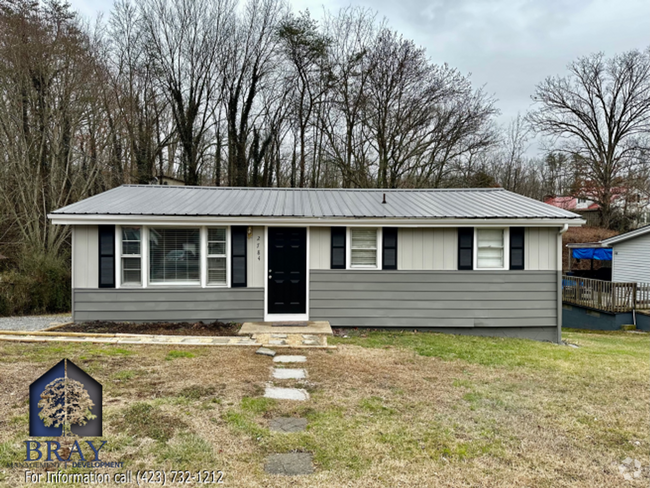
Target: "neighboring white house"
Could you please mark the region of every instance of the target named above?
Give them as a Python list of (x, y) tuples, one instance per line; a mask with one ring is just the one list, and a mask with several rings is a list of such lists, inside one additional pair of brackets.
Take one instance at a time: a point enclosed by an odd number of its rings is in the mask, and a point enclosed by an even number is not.
[(617, 282), (635, 282), (650, 283), (650, 225), (638, 229), (606, 239), (599, 243), (604, 247), (610, 247), (613, 249), (612, 256), (612, 281)]

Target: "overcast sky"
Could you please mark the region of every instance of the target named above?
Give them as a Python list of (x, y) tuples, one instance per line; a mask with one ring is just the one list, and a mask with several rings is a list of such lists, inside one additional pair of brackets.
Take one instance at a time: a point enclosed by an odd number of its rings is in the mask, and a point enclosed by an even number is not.
[[(349, 5), (369, 7), (377, 11), (379, 16), (388, 19), (390, 25), (425, 48), (435, 63), (445, 62), (466, 74), (470, 73), (474, 86), (485, 86), (485, 90), (497, 98), (497, 106), (501, 112), (499, 122), (505, 124), (519, 113), (525, 113), (531, 105), (530, 97), (536, 84), (547, 76), (566, 73), (566, 64), (578, 57), (600, 51), (608, 55), (632, 49), (643, 49), (650, 45), (650, 0), (350, 0), (289, 0), (295, 11), (308, 8), (317, 19), (325, 8), (332, 12)], [(86, 17), (93, 17), (100, 12), (109, 13), (113, 0), (70, 0), (73, 7)]]

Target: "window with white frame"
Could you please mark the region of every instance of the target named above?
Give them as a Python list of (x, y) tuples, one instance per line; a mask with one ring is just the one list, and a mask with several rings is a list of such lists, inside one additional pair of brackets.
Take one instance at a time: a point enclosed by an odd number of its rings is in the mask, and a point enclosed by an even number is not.
[(375, 228), (350, 228), (350, 268), (378, 268), (377, 236), (379, 231)]
[(142, 281), (142, 275), (141, 271), (142, 267), (141, 260), (141, 227), (121, 227), (121, 242), (121, 285), (141, 285)]
[(488, 268), (503, 269), (505, 266), (505, 233), (504, 229), (480, 229), (476, 229), (477, 263), (477, 268)]
[(208, 234), (207, 269), (207, 285), (227, 285), (227, 238), (226, 227), (221, 228), (208, 228)]
[(200, 283), (200, 257), (201, 249), (199, 228), (150, 228), (149, 233), (149, 279), (150, 283)]

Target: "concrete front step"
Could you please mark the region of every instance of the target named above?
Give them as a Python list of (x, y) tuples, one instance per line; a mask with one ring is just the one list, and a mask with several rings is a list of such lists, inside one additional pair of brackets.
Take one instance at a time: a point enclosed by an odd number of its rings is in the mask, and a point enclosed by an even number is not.
[(296, 322), (300, 325), (289, 325), (285, 322), (280, 323), (268, 322), (247, 322), (243, 324), (239, 332), (240, 335), (249, 335), (260, 343), (266, 346), (295, 347), (328, 347), (327, 341), (327, 337), (333, 334), (329, 322), (323, 321), (315, 321), (313, 322)]

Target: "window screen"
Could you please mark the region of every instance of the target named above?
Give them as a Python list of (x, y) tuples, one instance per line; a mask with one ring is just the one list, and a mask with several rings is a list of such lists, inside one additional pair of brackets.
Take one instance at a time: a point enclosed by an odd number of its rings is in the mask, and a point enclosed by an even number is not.
[(213, 285), (224, 285), (227, 283), (226, 272), (226, 228), (208, 228), (208, 269), (207, 276), (208, 284)]
[(350, 263), (351, 267), (377, 268), (377, 229), (373, 228), (368, 229), (364, 228), (351, 229), (350, 250)]
[(525, 232), (524, 228), (519, 227), (510, 229), (510, 269), (515, 270), (524, 270), (524, 250)]
[(477, 268), (496, 268), (500, 269), (504, 268), (504, 229), (477, 229)]
[(200, 236), (198, 228), (186, 229), (156, 229), (152, 228), (149, 233), (150, 253), (150, 282), (154, 283), (175, 282), (200, 282)]
[(345, 269), (346, 265), (346, 227), (331, 227), (331, 269)]
[(473, 270), (473, 228), (458, 228), (458, 270)]
[(122, 256), (121, 260), (122, 266), (122, 284), (129, 285), (141, 285), (141, 231), (139, 227), (122, 227)]
[(247, 243), (247, 228), (243, 226), (235, 226), (231, 228), (232, 242), (232, 247), (231, 252), (232, 256), (231, 267), (232, 270), (231, 287), (246, 287), (247, 285), (246, 251)]
[(383, 250), (382, 263), (383, 269), (390, 270), (397, 270), (397, 228), (384, 228), (382, 232), (383, 242)]

